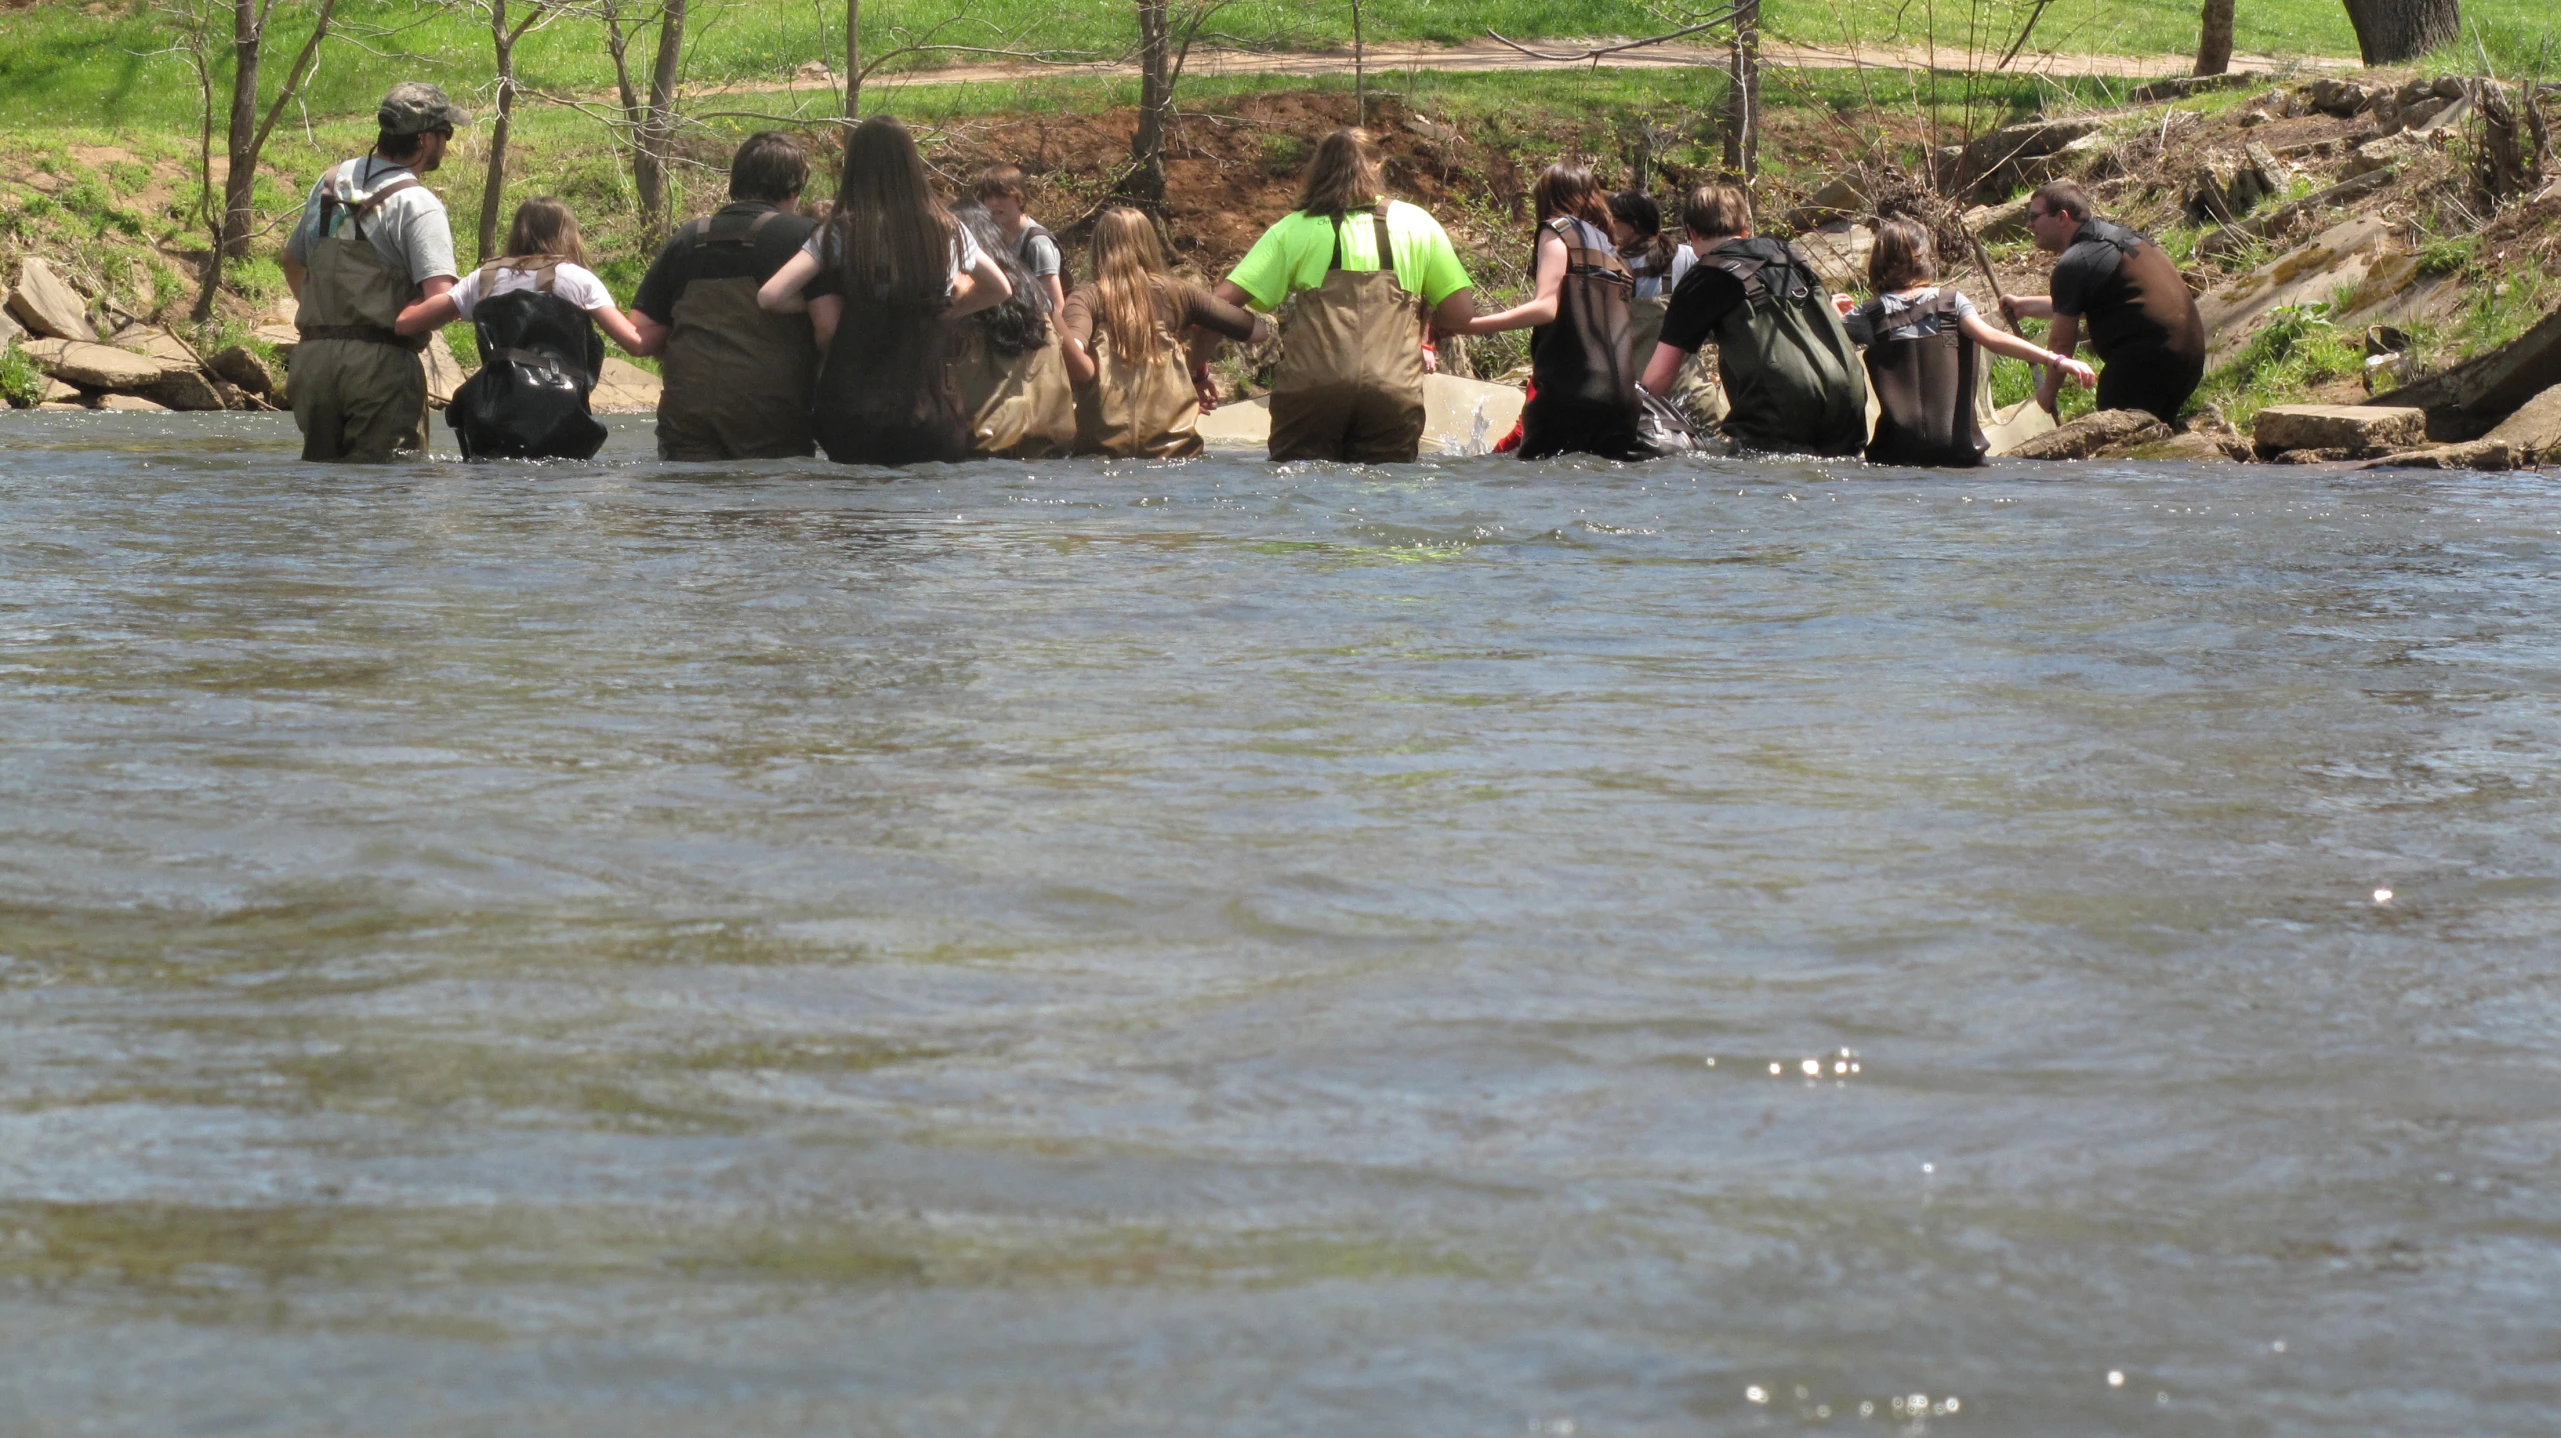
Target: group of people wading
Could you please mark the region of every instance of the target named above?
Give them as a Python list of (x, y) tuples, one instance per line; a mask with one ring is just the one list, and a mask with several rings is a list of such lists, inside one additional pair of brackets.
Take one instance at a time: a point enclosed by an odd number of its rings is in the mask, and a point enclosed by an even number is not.
[[(606, 436), (587, 408), (607, 339), (663, 365), (657, 448), (671, 461), (827, 456), (871, 465), (1078, 454), (1179, 458), (1202, 450), (1197, 419), (1216, 398), (1206, 367), (1222, 342), (1281, 340), (1270, 393), (1272, 459), (1407, 463), (1419, 455), (1436, 338), (1530, 329), (1531, 379), (1518, 430), (1500, 446), (1529, 459), (1578, 452), (1634, 460), (1712, 433), (1736, 448), (1919, 464), (1978, 464), (1986, 448), (1974, 414), (1982, 349), (2045, 367), (2037, 399), (2051, 410), (2062, 383), (2098, 384), (2100, 403), (2174, 418), (2203, 373), (2203, 326), (2174, 265), (2145, 237), (2092, 218), (2078, 189), (2048, 185), (2029, 204), (2036, 244), (2060, 256), (2051, 297), (2003, 298), (2009, 316), (2051, 317), (2058, 353), (1990, 327), (1964, 295), (1940, 286), (1930, 232), (1906, 218), (1880, 220), (1864, 305), (1828, 291), (1799, 246), (1755, 235), (1744, 190), (1712, 183), (1687, 195), (1675, 244), (1649, 196), (1606, 193), (1586, 168), (1555, 164), (1537, 177), (1530, 298), (1486, 315), (1448, 235), (1428, 212), (1385, 196), (1375, 144), (1362, 130), (1338, 129), (1316, 147), (1295, 210), (1269, 228), (1223, 280), (1206, 290), (1173, 275), (1150, 217), (1121, 207), (1092, 219), (1084, 281), (1072, 287), (1061, 243), (1027, 213), (1023, 173), (1002, 165), (980, 174), (969, 201), (946, 208), (904, 126), (876, 116), (849, 131), (836, 198), (822, 218), (800, 213), (809, 160), (789, 134), (756, 134), (733, 157), (728, 206), (677, 227), (646, 273), (627, 317), (588, 265), (574, 214), (554, 198), (528, 199), (512, 217), (503, 256), (459, 276), (443, 204), (423, 185), (466, 116), (432, 85), (405, 83), (384, 98), (374, 152), (333, 167), (314, 186), (285, 252), (301, 333), (290, 390), (307, 460), (380, 459), (425, 448), (429, 404), (421, 353), (441, 325), (472, 322), (483, 366), (453, 397), (447, 415), (467, 457), (588, 457)], [(2068, 358), (2084, 327), (2106, 373)], [(1715, 379), (1698, 359), (1713, 344)]]

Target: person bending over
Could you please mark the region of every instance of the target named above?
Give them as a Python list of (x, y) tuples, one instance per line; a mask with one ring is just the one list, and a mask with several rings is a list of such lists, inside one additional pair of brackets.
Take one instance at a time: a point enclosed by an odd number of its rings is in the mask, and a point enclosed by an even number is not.
[[(2006, 296), (2001, 304), (2011, 318), (2051, 318), (2048, 347), (2062, 355), (2074, 353), (2085, 325), (2089, 343), (2101, 362), (2096, 399), (2099, 409), (2141, 409), (2166, 422), (2175, 420), (2204, 375), (2206, 334), (2195, 300), (2174, 263), (2154, 241), (2129, 229), (2091, 216), (2087, 195), (2075, 184), (2059, 182), (2040, 187), (2029, 199), (2028, 220), (2037, 249), (2061, 257), (2053, 271), (2050, 296)], [(2064, 372), (2050, 368), (2035, 397), (2041, 406), (2053, 412)]]

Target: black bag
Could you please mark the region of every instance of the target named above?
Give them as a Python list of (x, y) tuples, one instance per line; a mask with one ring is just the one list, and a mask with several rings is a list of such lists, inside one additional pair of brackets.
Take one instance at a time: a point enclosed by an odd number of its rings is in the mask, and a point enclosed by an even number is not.
[(446, 414), (466, 458), (590, 458), (602, 447), (608, 431), (590, 412), (589, 400), (603, 361), (603, 342), (588, 314), (550, 290), (550, 269), (544, 266), (539, 288), (482, 299), (474, 318), (483, 366), (455, 392)]

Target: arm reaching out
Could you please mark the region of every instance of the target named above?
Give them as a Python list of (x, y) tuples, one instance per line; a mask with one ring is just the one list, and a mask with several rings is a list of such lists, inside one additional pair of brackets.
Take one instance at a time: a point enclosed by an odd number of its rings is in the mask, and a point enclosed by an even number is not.
[(2081, 387), (2088, 388), (2095, 384), (2095, 371), (2086, 363), (2045, 349), (2027, 340), (1992, 328), (1977, 315), (1967, 313), (1960, 322), (1962, 332), (1985, 350), (2059, 371)]

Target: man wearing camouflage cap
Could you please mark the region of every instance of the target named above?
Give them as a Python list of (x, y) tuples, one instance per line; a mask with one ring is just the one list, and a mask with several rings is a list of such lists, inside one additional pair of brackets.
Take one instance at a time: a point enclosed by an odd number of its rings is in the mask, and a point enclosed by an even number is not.
[(452, 289), (458, 275), (446, 209), (419, 177), (438, 168), (455, 127), (470, 120), (437, 86), (409, 81), (392, 88), (378, 109), (378, 143), (372, 153), (335, 166), (316, 183), (286, 247), (283, 268), (297, 300), (300, 340), (291, 361), (289, 391), (307, 460), (383, 460), (425, 448), (428, 408), (423, 352), (430, 336), (400, 337), (392, 326), (403, 307)]

